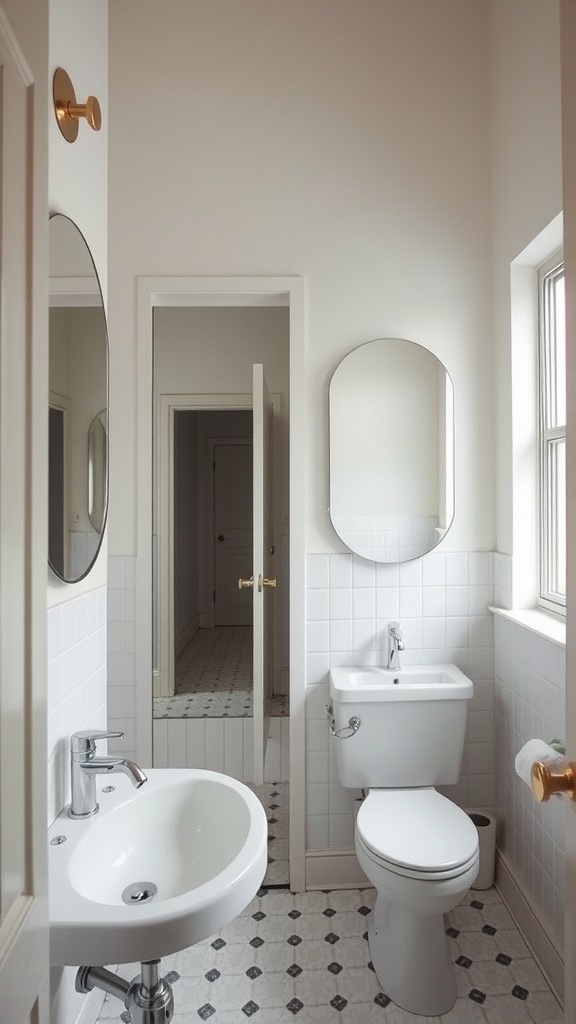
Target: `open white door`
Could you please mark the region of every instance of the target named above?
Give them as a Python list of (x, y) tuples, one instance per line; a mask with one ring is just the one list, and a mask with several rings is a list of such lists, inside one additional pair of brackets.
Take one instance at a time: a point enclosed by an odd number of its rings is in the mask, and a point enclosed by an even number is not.
[(269, 702), (272, 690), (273, 666), (272, 650), (273, 628), (273, 600), (276, 581), (270, 574), (272, 560), (271, 513), (271, 479), (272, 427), (273, 419), (272, 402), (265, 382), (262, 364), (254, 364), (253, 369), (253, 727), (254, 785), (262, 785), (264, 781), (264, 766), (269, 728)]
[[(561, 8), (562, 70), (562, 111), (564, 246), (567, 326), (567, 618), (566, 641), (566, 711), (567, 757), (576, 762), (576, 0), (562, 0)], [(566, 858), (566, 938), (565, 961), (565, 1019), (567, 1023), (576, 1020), (576, 980), (574, 970), (576, 951), (576, 802), (566, 800), (567, 811), (565, 848)]]
[(47, 3), (37, 0), (24, 9), (13, 3), (0, 7), (0, 279), (2, 300), (0, 310), (0, 893), (0, 1019), (11, 1024), (49, 1024), (46, 813), (46, 678), (45, 637), (47, 551), (46, 442), (48, 406), (47, 369), (47, 244), (48, 210), (38, 176), (46, 174), (47, 72)]

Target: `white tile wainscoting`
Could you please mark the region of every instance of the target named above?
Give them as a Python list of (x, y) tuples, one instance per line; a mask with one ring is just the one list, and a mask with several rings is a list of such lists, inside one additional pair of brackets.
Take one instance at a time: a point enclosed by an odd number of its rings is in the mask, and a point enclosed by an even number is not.
[[(253, 729), (252, 718), (204, 718), (169, 719), (154, 719), (153, 726), (154, 767), (181, 767), (202, 768), (223, 772), (243, 782), (253, 782)], [(289, 719), (285, 717), (270, 718), (270, 730), (265, 761), (265, 781), (289, 782)]]
[[(340, 786), (331, 757), (326, 707), (329, 700), (328, 673), (330, 666), (384, 664), (388, 621), (399, 620), (406, 645), (401, 664), (453, 662), (473, 679), (475, 690), (469, 713), (468, 733), (460, 782), (446, 793), (462, 807), (493, 807), (495, 798), (494, 773), (493, 700), (494, 655), (493, 620), (489, 607), (492, 595), (492, 556), (490, 552), (434, 553), (398, 566), (372, 563), (351, 554), (317, 554), (307, 556), (307, 719), (306, 723), (307, 819), (307, 849), (312, 856), (308, 879), (319, 870), (320, 851), (329, 851), (332, 862), (336, 851), (342, 851), (342, 865), (352, 863), (347, 852), (353, 847), (354, 809), (358, 793)], [(409, 758), (410, 737), (406, 737), (406, 754)]]
[(101, 587), (49, 608), (47, 614), (48, 676), (47, 734), (48, 754), (47, 776), (48, 786), (48, 825), (70, 800), (69, 738), (74, 731), (90, 728), (105, 729), (107, 724), (106, 650), (107, 646), (106, 587)]
[[(495, 621), (495, 725), (496, 739), (498, 846), (503, 868), (502, 879), (508, 901), (516, 900), (514, 909), (525, 934), (542, 931), (542, 937), (532, 939), (540, 959), (559, 992), (562, 985), (562, 958), (564, 946), (564, 908), (565, 904), (564, 855), (565, 801), (556, 798), (541, 804), (535, 801), (528, 786), (517, 777), (514, 770), (515, 755), (527, 740), (535, 737), (548, 741), (553, 738), (565, 739), (565, 646), (542, 637), (521, 625), (497, 615)], [(517, 891), (508, 893), (512, 885)]]

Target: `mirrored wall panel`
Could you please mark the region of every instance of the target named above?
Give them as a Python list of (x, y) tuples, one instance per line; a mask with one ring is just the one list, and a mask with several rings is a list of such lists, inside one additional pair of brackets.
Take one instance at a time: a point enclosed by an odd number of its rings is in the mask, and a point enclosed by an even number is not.
[(452, 381), (441, 361), (424, 347), (403, 339), (375, 339), (350, 352), (335, 370), (329, 386), (330, 429), (330, 518), (338, 535), (351, 551), (376, 562), (402, 562), (425, 554), (437, 545), (452, 523), (454, 509), (454, 399)]
[(58, 577), (65, 582), (77, 582), (88, 573), (98, 555), (106, 520), (108, 485), (108, 442), (107, 419), (108, 387), (108, 347), (106, 322), (100, 285), (89, 248), (81, 232), (69, 218), (59, 214), (50, 219), (49, 290), (49, 564)]

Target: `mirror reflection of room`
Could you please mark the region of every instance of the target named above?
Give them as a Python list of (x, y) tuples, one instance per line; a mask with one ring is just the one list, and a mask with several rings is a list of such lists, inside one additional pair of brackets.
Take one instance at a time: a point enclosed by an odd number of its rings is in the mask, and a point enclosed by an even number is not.
[(279, 585), (265, 598), (272, 614), (264, 661), (269, 665), (266, 706), (256, 711), (265, 718), (287, 716), (288, 527), (283, 510), (287, 507), (288, 439), (288, 325), (286, 308), (158, 308), (154, 322), (154, 576), (154, 718), (246, 718), (254, 716), (253, 685), (254, 641), (252, 587), (248, 584), (253, 574), (253, 452), (252, 362), (262, 360), (274, 402), (272, 452), (271, 524), (272, 561)]
[(65, 582), (76, 582), (85, 576), (95, 561), (101, 544), (106, 517), (107, 495), (107, 402), (108, 380), (106, 323), (100, 286), (89, 249), (80, 230), (68, 217), (58, 214), (50, 218), (49, 376), (49, 563), (56, 575)]

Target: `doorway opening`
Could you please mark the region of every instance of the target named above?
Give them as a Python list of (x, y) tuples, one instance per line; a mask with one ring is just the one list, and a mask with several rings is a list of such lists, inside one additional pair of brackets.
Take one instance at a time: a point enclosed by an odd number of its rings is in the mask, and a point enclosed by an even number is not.
[[(209, 368), (228, 374), (228, 387), (223, 406), (232, 406), (231, 392), (245, 394), (250, 390), (237, 357), (246, 338), (236, 332), (241, 344), (230, 348), (227, 357), (218, 358), (213, 346), (206, 341), (190, 388), (179, 374), (174, 385), (156, 380), (156, 393), (153, 401), (154, 342), (159, 316), (185, 314), (202, 308), (206, 313), (246, 307), (261, 311), (284, 306), (287, 323), (286, 359), (289, 364), (289, 398), (282, 408), (282, 417), (286, 417), (285, 456), (286, 475), (290, 480), (279, 508), (281, 543), (276, 555), (290, 610), (283, 618), (279, 647), (288, 652), (282, 674), (283, 689), (290, 690), (290, 717), (270, 719), (271, 729), (267, 755), (272, 754), (272, 779), (289, 777), (289, 867), (291, 888), (298, 890), (304, 887), (304, 678), (305, 496), (304, 481), (305, 421), (303, 395), (304, 369), (304, 280), (299, 277), (187, 277), (175, 278), (140, 278), (138, 284), (138, 369), (139, 383), (137, 460), (140, 467), (138, 501), (138, 551), (136, 561), (136, 672), (141, 684), (137, 689), (136, 747), (142, 760), (175, 767), (189, 764), (219, 770), (246, 781), (246, 766), (252, 756), (249, 719), (231, 718), (174, 720), (174, 732), (168, 733), (169, 719), (152, 719), (151, 685), (157, 660), (157, 629), (158, 601), (152, 606), (149, 599), (162, 536), (152, 524), (153, 499), (151, 467), (156, 457), (153, 427), (158, 393), (181, 394), (196, 390), (204, 401), (223, 391), (221, 380)], [(264, 344), (260, 360), (267, 364), (267, 348)], [(169, 481), (165, 480), (158, 490), (164, 494)], [(190, 340), (187, 327), (180, 332)]]

